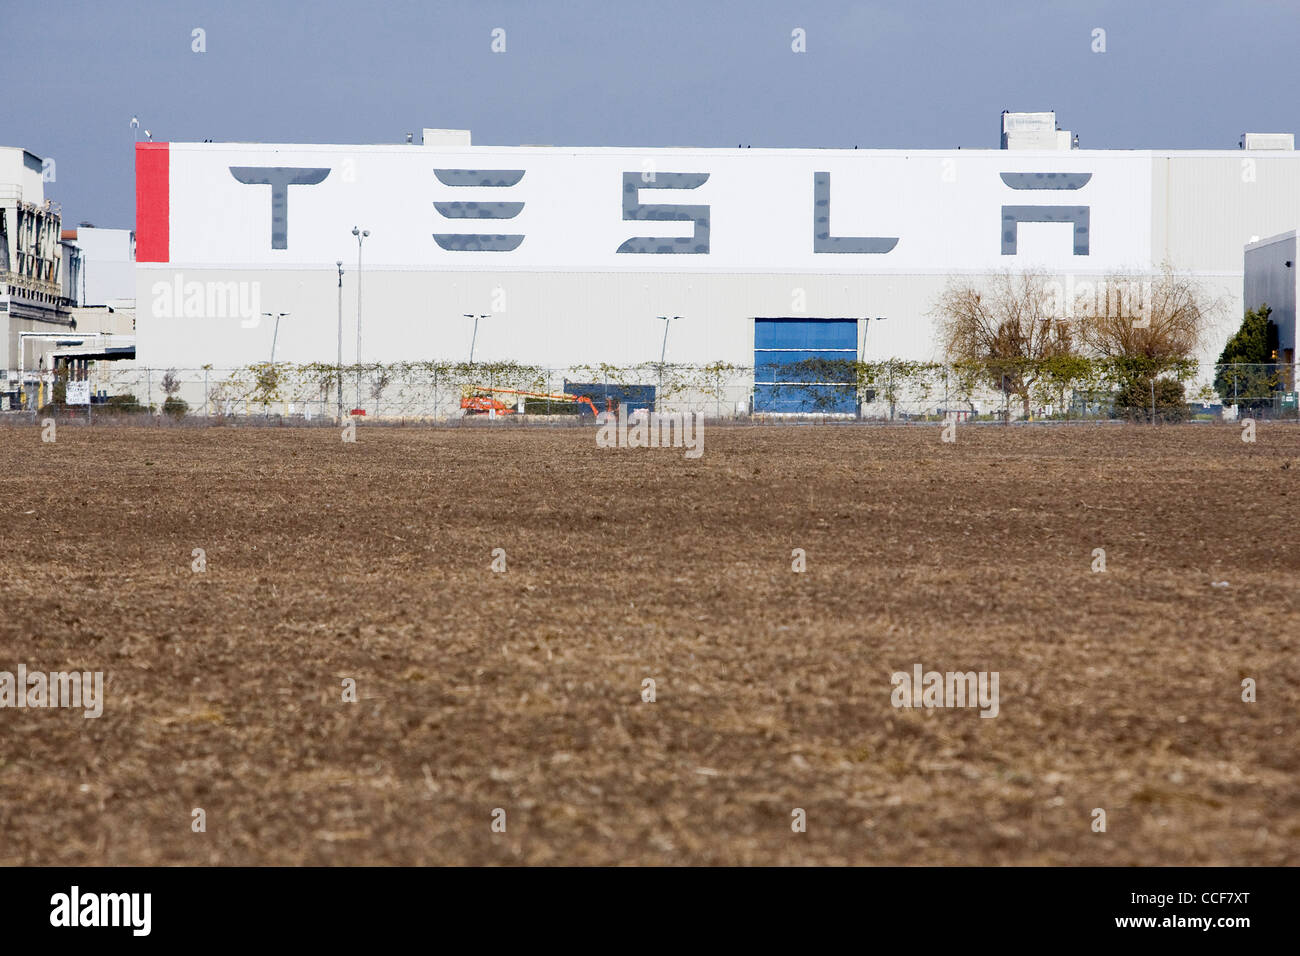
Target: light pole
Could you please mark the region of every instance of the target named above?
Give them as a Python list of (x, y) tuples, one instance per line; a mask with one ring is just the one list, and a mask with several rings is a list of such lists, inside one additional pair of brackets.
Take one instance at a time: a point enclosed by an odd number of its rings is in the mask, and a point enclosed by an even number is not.
[(357, 373), (357, 407), (361, 408), (362, 401), (361, 382), (361, 339), (362, 317), (361, 305), (362, 251), (363, 240), (370, 235), (369, 230), (362, 230), (355, 225), (351, 233), (357, 238), (358, 244), (357, 312), (357, 342), (356, 351)]
[[(861, 367), (865, 361), (865, 347), (872, 317), (864, 317), (863, 321), (865, 322), (859, 353), (858, 366), (859, 364), (858, 374), (860, 377), (862, 372)], [(875, 322), (884, 321), (886, 317), (875, 317)], [(859, 408), (859, 414), (862, 415), (862, 408), (860, 403)], [(891, 419), (892, 417), (892, 407), (891, 409)]]
[(478, 323), (480, 319), (491, 317), (487, 314), (475, 314), (465, 313), (465, 317), (474, 319), (474, 323), (469, 360), (469, 364), (473, 365)]
[(683, 318), (680, 316), (658, 316), (657, 318), (665, 322), (663, 342), (661, 348), (661, 359), (659, 365), (659, 383), (658, 385), (656, 407), (661, 410), (664, 363), (666, 352), (666, 344), (668, 335), (668, 331), (672, 321)]
[(270, 364), (274, 367), (274, 360), (277, 338), (278, 340), (278, 326), (281, 318), (290, 314), (287, 312), (274, 313), (268, 312), (263, 312), (262, 315), (269, 317), (275, 316), (275, 323), (273, 335), (273, 340), (271, 349)]
[(344, 272), (342, 260), (337, 260), (336, 264), (338, 273), (338, 350), (337, 383), (337, 422), (341, 424), (342, 418), (342, 340), (343, 330), (342, 319), (343, 315), (342, 296), (342, 280)]
[[(859, 362), (865, 361), (865, 348), (867, 337), (872, 319), (871, 317), (865, 317), (863, 320), (865, 324), (863, 334), (861, 346), (859, 354)], [(887, 317), (875, 317), (876, 322), (884, 321)]]

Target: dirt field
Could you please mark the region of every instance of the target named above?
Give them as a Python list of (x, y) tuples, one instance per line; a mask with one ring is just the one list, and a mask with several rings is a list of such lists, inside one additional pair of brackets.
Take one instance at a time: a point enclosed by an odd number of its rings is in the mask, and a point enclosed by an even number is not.
[[(597, 449), (591, 429), (359, 428), (355, 445), (325, 429), (60, 427), (52, 445), (32, 426), (0, 429), (0, 669), (104, 671), (104, 716), (54, 709), (0, 709), (0, 864), (439, 864), (1296, 864), (1300, 822), (1297, 511), (1300, 498), (1300, 428), (1263, 424), (1253, 445), (1234, 426), (959, 427), (956, 444), (940, 443), (940, 426), (709, 428), (700, 460), (671, 449)], [(892, 672), (997, 670), (1000, 712), (892, 707)], [(1243, 678), (1258, 681), (1258, 702), (1242, 702)], [(506, 573), (492, 572), (493, 548), (506, 549)], [(1092, 832), (1094, 807), (1106, 810), (1107, 832)], [(806, 810), (807, 832), (792, 832), (793, 809)], [(1093, 548), (1105, 548), (1106, 573), (1093, 573)], [(806, 572), (791, 572), (794, 548), (806, 550)], [(506, 810), (506, 833), (492, 832), (493, 809)], [(206, 811), (206, 832), (192, 832), (193, 809)], [(656, 701), (642, 702), (643, 679), (656, 681)], [(206, 571), (192, 571), (193, 549), (205, 549)], [(342, 700), (349, 677), (360, 700)]]

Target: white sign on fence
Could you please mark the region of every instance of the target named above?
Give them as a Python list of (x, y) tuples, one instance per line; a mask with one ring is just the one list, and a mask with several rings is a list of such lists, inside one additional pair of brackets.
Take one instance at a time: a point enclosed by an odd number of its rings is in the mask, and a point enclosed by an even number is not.
[(90, 405), (90, 385), (89, 381), (74, 381), (66, 384), (65, 404), (69, 405)]

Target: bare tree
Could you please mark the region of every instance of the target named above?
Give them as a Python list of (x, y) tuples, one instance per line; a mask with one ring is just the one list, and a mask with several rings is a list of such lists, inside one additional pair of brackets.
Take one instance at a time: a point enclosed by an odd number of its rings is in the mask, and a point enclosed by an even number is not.
[(1117, 413), (1146, 420), (1177, 420), (1186, 416), (1185, 380), (1191, 375), (1196, 353), (1224, 303), (1210, 298), (1200, 284), (1188, 276), (1178, 274), (1166, 263), (1159, 272), (1148, 274), (1113, 274), (1096, 284), (1089, 308), (1076, 309), (1077, 336), (1091, 356), (1101, 360), (1117, 387), (1114, 409)]
[(1030, 413), (1031, 391), (1047, 359), (1068, 355), (1073, 351), (1073, 330), (1070, 323), (1061, 321), (1047, 275), (1039, 270), (1018, 273), (1004, 272), (995, 276), (982, 288), (966, 280), (951, 280), (935, 306), (943, 344), (949, 360), (982, 368), (989, 384), (1006, 394), (1020, 397), (1026, 418)]
[(1078, 338), (1091, 354), (1103, 360), (1126, 361), (1150, 367), (1152, 374), (1158, 374), (1177, 363), (1193, 358), (1222, 303), (1209, 298), (1199, 283), (1187, 276), (1178, 275), (1166, 264), (1159, 273), (1151, 274), (1112, 274), (1095, 286), (1091, 308), (1075, 309)]

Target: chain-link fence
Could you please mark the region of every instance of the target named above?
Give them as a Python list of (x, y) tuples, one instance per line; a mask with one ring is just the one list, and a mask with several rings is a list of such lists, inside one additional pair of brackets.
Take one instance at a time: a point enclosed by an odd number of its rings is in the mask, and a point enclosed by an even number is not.
[(864, 362), (813, 360), (781, 365), (742, 366), (719, 362), (705, 365), (655, 363), (548, 368), (508, 363), (401, 363), (354, 366), (263, 364), (236, 369), (155, 369), (110, 362), (43, 373), (7, 395), (7, 408), (35, 414), (42, 410), (88, 417), (153, 415), (191, 422), (231, 419), (312, 423), (352, 416), (387, 422), (433, 423), (508, 416), (517, 421), (574, 421), (621, 406), (667, 412), (699, 411), (712, 420), (778, 421), (801, 420), (938, 421), (950, 416), (966, 421), (1101, 420), (1170, 421), (1243, 417), (1297, 419), (1294, 365), (1200, 365), (1194, 362), (1097, 361), (1071, 358), (1039, 362), (1012, 360), (977, 363)]

